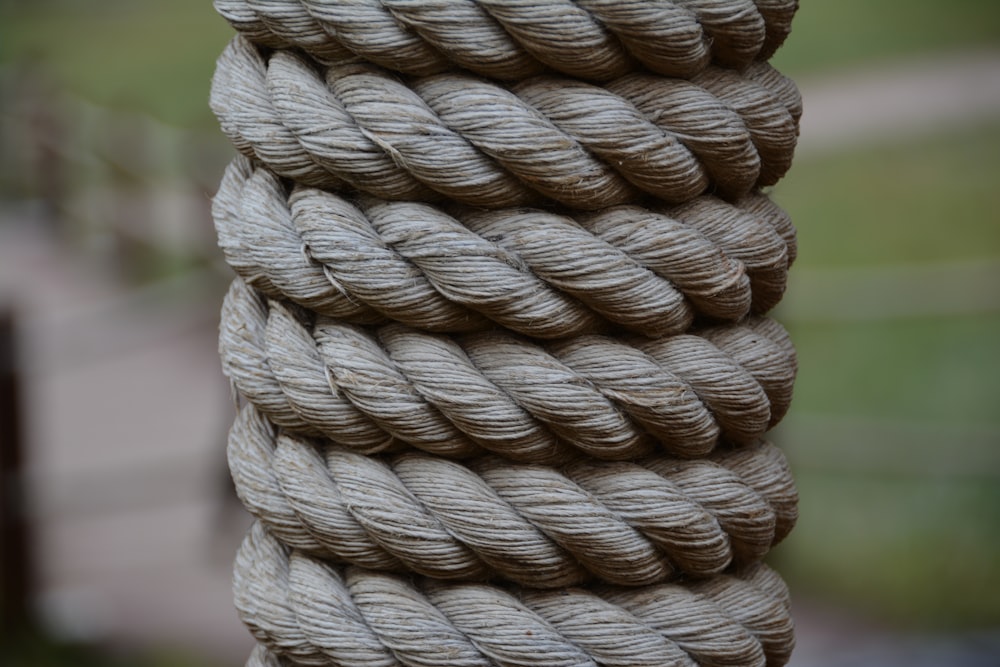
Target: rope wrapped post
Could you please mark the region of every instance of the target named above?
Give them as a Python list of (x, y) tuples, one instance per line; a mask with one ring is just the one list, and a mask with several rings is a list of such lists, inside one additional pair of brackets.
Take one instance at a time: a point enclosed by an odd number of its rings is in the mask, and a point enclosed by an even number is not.
[(802, 105), (794, 84), (766, 63), (790, 31), (797, 0), (502, 0), (215, 0), (215, 7), (239, 32), (219, 59), (211, 94), (212, 108), (239, 154), (226, 171), (212, 207), (220, 245), (236, 277), (223, 304), (220, 332), (221, 363), (243, 403), (230, 432), (227, 457), (239, 496), (256, 520), (236, 558), (233, 589), (239, 614), (258, 642), (247, 665), (387, 666), (784, 665), (794, 643), (787, 588), (761, 560), (795, 526), (798, 498), (786, 459), (765, 435), (788, 411), (797, 366), (788, 333), (766, 315), (781, 298), (797, 250), (792, 222), (763, 192), (790, 168)]

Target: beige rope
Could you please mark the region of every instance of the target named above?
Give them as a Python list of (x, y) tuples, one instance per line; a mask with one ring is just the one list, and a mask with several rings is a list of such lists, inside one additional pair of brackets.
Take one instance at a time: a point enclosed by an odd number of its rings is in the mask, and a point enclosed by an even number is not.
[(549, 0), (543, 3), (520, 0), (438, 0), (424, 3), (405, 0), (368, 0), (363, 2), (333, 3), (316, 0), (215, 0), (215, 8), (238, 30), (250, 39), (272, 48), (302, 48), (322, 62), (340, 62), (356, 57), (412, 75), (436, 74), (458, 66), (492, 79), (519, 80), (541, 73), (548, 68), (582, 79), (607, 80), (631, 71), (637, 61), (655, 73), (687, 78), (702, 70), (712, 58), (728, 67), (744, 68), (755, 59), (766, 60), (786, 38), (798, 3), (794, 0), (683, 0), (657, 2), (610, 0)]
[[(698, 583), (658, 585), (636, 589), (605, 587), (589, 590), (574, 588), (559, 591), (513, 590), (484, 584), (447, 584), (425, 579), (415, 580), (353, 567), (341, 569), (296, 551), (290, 552), (257, 523), (245, 540), (236, 561), (234, 588), (241, 617), (260, 641), (281, 651), (293, 664), (358, 666), (365, 665), (622, 665), (781, 665), (787, 660), (793, 642), (787, 591), (778, 577), (764, 566), (752, 566), (737, 576), (720, 576)], [(248, 664), (272, 665), (283, 664), (260, 648)]]
[(237, 493), (256, 520), (238, 555), (234, 579), (237, 608), (258, 641), (248, 666), (333, 665), (346, 667), (784, 665), (794, 644), (786, 588), (759, 560), (789, 533), (797, 517), (797, 494), (782, 452), (762, 438), (790, 407), (796, 355), (783, 327), (763, 316), (779, 302), (797, 249), (789, 217), (761, 193), (790, 167), (803, 106), (795, 85), (765, 62), (788, 34), (796, 0), (215, 0), (216, 9), (240, 31), (218, 60), (210, 106), (241, 155), (227, 169), (212, 209), (224, 258), (238, 274), (224, 301), (220, 330), (221, 363), (243, 403), (229, 436), (228, 457)]
[(528, 336), (550, 338), (607, 330), (612, 323), (650, 337), (684, 332), (698, 314), (722, 320), (739, 320), (751, 312), (764, 312), (780, 300), (787, 274), (791, 227), (786, 214), (761, 195), (751, 196), (734, 206), (709, 196), (661, 213), (628, 205), (573, 219), (539, 210), (497, 211), (460, 210), (453, 216), (426, 204), (367, 200), (355, 204), (333, 193), (298, 187), (290, 197), (277, 176), (241, 158), (228, 167), (212, 209), (220, 243), (228, 263), (246, 280), (272, 296), (289, 298), (321, 314), (363, 324), (387, 318), (429, 331), (456, 332), (488, 328), (491, 321)]
[(691, 82), (635, 73), (620, 77), (602, 87), (554, 77), (535, 78), (510, 89), (457, 72), (413, 80), (408, 85), (371, 65), (339, 65), (326, 70), (324, 79), (305, 58), (280, 50), (266, 58), (244, 39), (236, 38), (220, 57), (212, 89), (212, 106), (225, 133), (244, 154), (260, 160), (277, 173), (307, 185), (331, 189), (345, 186), (391, 200), (432, 200), (442, 196), (469, 205), (491, 207), (534, 205), (550, 201), (581, 209), (595, 209), (634, 201), (642, 191), (668, 202), (684, 202), (713, 188), (728, 199), (745, 195), (754, 187), (774, 184), (789, 165), (796, 141), (800, 106), (781, 76), (762, 63), (741, 74), (711, 68)]
[(278, 424), (307, 435), (321, 434), (357, 451), (372, 452), (387, 448), (397, 439), (430, 453), (461, 458), (488, 450), (522, 461), (553, 462), (571, 447), (603, 459), (626, 459), (650, 453), (656, 443), (681, 456), (701, 456), (712, 450), (720, 438), (750, 445), (781, 419), (789, 405), (797, 362), (784, 330), (772, 320), (755, 319), (733, 328), (709, 328), (697, 336), (686, 334), (662, 339), (626, 341), (602, 336), (582, 336), (545, 346), (498, 331), (451, 338), (425, 333), (393, 323), (373, 332), (320, 316), (311, 328), (282, 303), (265, 301), (238, 280), (233, 283), (223, 306), (220, 343), (223, 368), (238, 390)]
[(733, 563), (744, 564), (756, 561), (787, 534), (795, 523), (797, 494), (782, 453), (769, 444), (718, 452), (709, 459), (684, 462), (660, 456), (629, 464), (576, 459), (557, 468), (512, 463), (490, 456), (465, 465), (412, 451), (387, 460), (367, 457), (328, 442), (318, 450), (305, 440), (277, 432), (258, 411), (249, 406), (240, 412), (230, 437), (229, 459), (237, 491), (247, 508), (285, 543), (326, 558), (378, 570), (409, 571), (442, 580), (480, 580), (502, 578), (532, 588), (556, 588), (582, 584), (594, 577), (607, 582), (633, 586), (662, 582), (683, 573), (704, 576), (720, 572)]

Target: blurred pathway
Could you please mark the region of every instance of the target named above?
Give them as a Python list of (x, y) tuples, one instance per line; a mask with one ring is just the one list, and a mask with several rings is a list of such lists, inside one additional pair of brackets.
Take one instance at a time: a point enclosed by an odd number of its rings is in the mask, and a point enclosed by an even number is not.
[(939, 132), (1000, 118), (1000, 49), (911, 58), (896, 64), (856, 69), (814, 80), (805, 79), (798, 82), (805, 104), (797, 155), (801, 160), (835, 151), (854, 149), (869, 144), (904, 139), (930, 131)]
[(166, 646), (234, 665), (241, 664), (252, 643), (232, 608), (229, 584), (232, 557), (247, 520), (233, 505), (225, 503), (225, 432), (234, 413), (216, 355), (215, 332), (221, 280), (207, 282), (196, 277), (143, 290), (125, 291), (111, 276), (87, 264), (33, 229), (30, 221), (5, 218), (0, 225), (0, 298), (18, 308), (21, 364), (25, 385), (28, 496), (40, 593), (39, 612), (51, 631), (65, 639), (107, 641), (123, 646)]

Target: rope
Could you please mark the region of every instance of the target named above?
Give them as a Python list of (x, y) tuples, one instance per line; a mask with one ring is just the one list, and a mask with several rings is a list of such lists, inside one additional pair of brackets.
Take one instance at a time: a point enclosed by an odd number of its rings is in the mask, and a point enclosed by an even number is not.
[(644, 192), (668, 202), (682, 202), (707, 191), (709, 185), (725, 197), (740, 197), (756, 187), (774, 184), (788, 168), (796, 140), (800, 101), (788, 93), (789, 83), (766, 64), (755, 65), (741, 75), (713, 67), (689, 82), (632, 72), (601, 87), (552, 76), (528, 80), (511, 89), (458, 72), (411, 80), (408, 85), (372, 65), (344, 64), (320, 71), (294, 52), (276, 51), (267, 59), (247, 41), (236, 38), (219, 58), (210, 101), (224, 132), (246, 156), (258, 159), (279, 175), (319, 188), (336, 189), (346, 186), (381, 198), (397, 200), (448, 200), (489, 208), (558, 203), (578, 209), (597, 209), (633, 201)]
[(215, 8), (239, 31), (255, 42), (274, 48), (301, 48), (321, 62), (334, 63), (357, 58), (411, 75), (424, 76), (459, 68), (499, 80), (522, 80), (550, 69), (581, 79), (603, 81), (628, 73), (638, 63), (661, 75), (688, 78), (705, 68), (712, 59), (736, 70), (770, 57), (789, 34), (797, 0), (686, 0), (655, 2), (608, 0), (551, 0), (544, 2), (485, 0), (437, 0), (433, 3), (396, 0), (333, 3), (316, 0), (215, 0)]
[[(786, 587), (772, 571), (761, 565), (751, 566), (736, 576), (722, 575), (705, 581), (683, 584), (661, 584), (638, 589), (603, 586), (591, 590), (575, 588), (553, 591), (507, 589), (495, 585), (442, 583), (352, 567), (340, 568), (287, 548), (257, 522), (247, 536), (236, 559), (234, 582), (237, 609), (257, 639), (300, 665), (537, 665), (541, 666), (752, 665), (785, 664), (790, 653), (792, 632)], [(283, 664), (266, 650), (258, 649), (249, 664)]]
[[(411, 571), (441, 580), (504, 579), (526, 586), (545, 589), (584, 584), (593, 578), (632, 587), (670, 580), (682, 573), (701, 576), (719, 573), (732, 563), (745, 564), (758, 560), (788, 533), (796, 518), (794, 487), (783, 454), (765, 442), (746, 449), (720, 451), (707, 459), (683, 462), (659, 455), (628, 464), (579, 458), (558, 468), (520, 464), (488, 456), (468, 465), (410, 451), (383, 461), (328, 443), (318, 450), (302, 438), (279, 433), (261, 414), (249, 406), (241, 412), (231, 433), (229, 457), (237, 492), (249, 510), (285, 543), (318, 556), (376, 570)], [(608, 561), (609, 550), (621, 556)]]
[(556, 338), (611, 329), (613, 323), (650, 338), (687, 331), (697, 315), (732, 321), (773, 308), (784, 291), (795, 236), (787, 216), (762, 195), (752, 195), (732, 205), (713, 197), (702, 197), (684, 205), (658, 211), (623, 205), (572, 218), (540, 210), (460, 210), (451, 215), (428, 204), (367, 199), (355, 203), (334, 193), (300, 186), (289, 194), (278, 176), (240, 157), (227, 168), (214, 203), (216, 230), (227, 261), (246, 281), (270, 295), (290, 299), (318, 313), (364, 325), (387, 319), (430, 331), (451, 332), (483, 330), (495, 323), (531, 337)]
[(247, 665), (337, 667), (784, 665), (794, 643), (787, 588), (761, 561), (797, 520), (797, 493), (784, 454), (764, 438), (788, 411), (798, 362), (786, 331), (766, 314), (780, 302), (797, 249), (793, 223), (763, 192), (790, 168), (803, 106), (795, 85), (766, 62), (789, 33), (796, 0), (215, 0), (215, 7), (239, 32), (219, 57), (209, 104), (239, 154), (227, 168), (212, 207), (219, 245), (236, 275), (222, 306), (219, 351), (240, 403), (226, 449), (237, 494), (256, 520), (235, 559), (234, 592), (239, 614), (258, 642)]
[(432, 454), (461, 458), (491, 451), (522, 461), (552, 463), (572, 448), (602, 459), (626, 459), (647, 454), (659, 445), (682, 457), (707, 455), (721, 439), (751, 445), (782, 418), (789, 405), (796, 367), (794, 353), (783, 329), (774, 320), (754, 319), (739, 325), (654, 340), (583, 336), (545, 346), (498, 331), (455, 337), (436, 336), (393, 323), (371, 331), (320, 316), (310, 328), (282, 303), (264, 301), (238, 280), (233, 283), (223, 305), (220, 350), (223, 367), (239, 392), (284, 428), (307, 435), (320, 434), (357, 451), (371, 453), (395, 447), (397, 439)]

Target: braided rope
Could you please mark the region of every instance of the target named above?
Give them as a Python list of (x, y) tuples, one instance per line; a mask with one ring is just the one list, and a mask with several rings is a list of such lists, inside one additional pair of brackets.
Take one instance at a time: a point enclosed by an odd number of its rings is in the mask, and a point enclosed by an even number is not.
[(601, 336), (581, 336), (545, 346), (495, 330), (451, 339), (393, 324), (371, 331), (320, 316), (311, 328), (282, 303), (266, 300), (236, 279), (223, 304), (220, 344), (223, 368), (240, 392), (282, 427), (307, 435), (321, 434), (356, 451), (372, 453), (394, 446), (396, 439), (433, 454), (462, 458), (488, 450), (522, 461), (548, 463), (560, 459), (570, 447), (602, 459), (629, 459), (649, 453), (657, 442), (679, 456), (707, 455), (721, 438), (738, 443), (752, 444), (781, 419), (789, 406), (796, 368), (794, 352), (783, 329), (773, 320), (751, 319), (736, 327), (722, 327), (656, 340), (636, 339), (632, 342)]
[(635, 73), (627, 74), (601, 87), (556, 77), (534, 78), (509, 89), (460, 73), (441, 74), (404, 83), (374, 66), (361, 64), (330, 66), (322, 76), (305, 58), (280, 50), (266, 58), (246, 40), (235, 38), (220, 57), (212, 88), (211, 104), (225, 133), (244, 154), (260, 160), (276, 173), (307, 185), (329, 189), (346, 187), (390, 200), (435, 200), (443, 196), (464, 204), (494, 208), (555, 202), (584, 210), (632, 202), (643, 191), (668, 202), (684, 202), (712, 188), (729, 199), (776, 182), (789, 166), (797, 137), (800, 103), (783, 77), (761, 62), (742, 74), (711, 68), (690, 82)]
[[(442, 583), (432, 580), (413, 581), (390, 574), (352, 567), (342, 569), (285, 547), (257, 523), (247, 536), (237, 557), (233, 583), (238, 611), (257, 639), (298, 665), (532, 665), (545, 666), (780, 665), (786, 663), (793, 642), (787, 591), (777, 575), (762, 565), (753, 566), (738, 576), (722, 576), (686, 585), (663, 584), (637, 589), (606, 587), (552, 591), (506, 589), (495, 585)], [(248, 664), (279, 665), (283, 662), (261, 647)]]
[(489, 320), (520, 333), (545, 339), (608, 329), (608, 321), (652, 338), (686, 331), (697, 314), (735, 322), (752, 312), (764, 313), (781, 299), (787, 275), (791, 227), (786, 214), (761, 195), (751, 196), (733, 206), (710, 196), (660, 212), (624, 205), (573, 219), (539, 210), (496, 211), (460, 210), (453, 216), (425, 204), (368, 200), (354, 203), (333, 193), (299, 186), (291, 194), (274, 174), (240, 157), (228, 167), (213, 206), (218, 238), (228, 263), (250, 283), (272, 296), (289, 298), (318, 313), (361, 324), (374, 323), (381, 317), (430, 331), (457, 332), (488, 328)]
[(783, 454), (762, 438), (790, 407), (796, 354), (782, 326), (763, 316), (779, 302), (797, 249), (789, 217), (761, 193), (790, 167), (803, 106), (796, 87), (765, 62), (788, 34), (796, 0), (215, 0), (216, 8), (239, 32), (221, 55), (212, 84), (211, 106), (237, 151), (212, 206), (225, 259), (238, 274), (224, 300), (220, 330), (222, 367), (244, 402), (229, 435), (228, 458), (237, 493), (256, 520), (238, 555), (233, 582), (238, 611), (259, 642), (246, 664), (441, 667), (445, 665), (783, 665), (793, 644), (787, 589), (760, 561), (793, 528), (798, 496)]
[(437, 0), (433, 3), (402, 0), (374, 0), (335, 4), (318, 0), (215, 0), (215, 8), (238, 30), (251, 40), (273, 48), (301, 48), (321, 62), (336, 63), (357, 57), (392, 70), (418, 76), (436, 74), (460, 67), (490, 78), (518, 81), (551, 69), (577, 78), (604, 81), (631, 71), (637, 62), (660, 75), (688, 78), (703, 70), (711, 59), (731, 68), (745, 68), (754, 61), (768, 59), (788, 35), (797, 0), (684, 0), (653, 2), (610, 0), (550, 0), (545, 3), (503, 0)]

